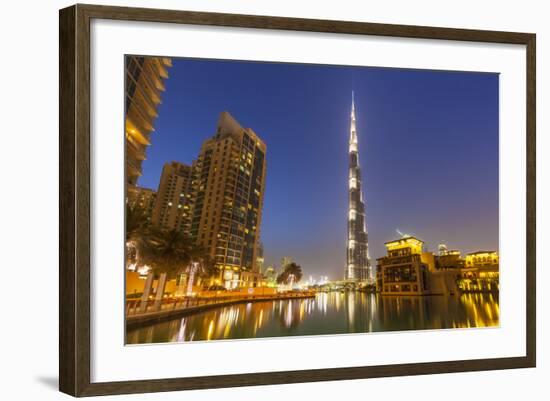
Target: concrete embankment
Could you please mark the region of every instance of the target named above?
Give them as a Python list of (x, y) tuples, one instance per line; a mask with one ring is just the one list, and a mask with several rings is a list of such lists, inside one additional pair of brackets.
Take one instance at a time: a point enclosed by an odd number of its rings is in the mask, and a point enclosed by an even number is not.
[(163, 321), (169, 320), (194, 314), (209, 310), (237, 304), (257, 302), (276, 301), (282, 300), (297, 299), (314, 298), (316, 294), (312, 293), (300, 294), (274, 296), (255, 296), (245, 297), (237, 299), (221, 300), (211, 303), (184, 308), (157, 311), (134, 315), (126, 316), (126, 329), (141, 326), (145, 326)]

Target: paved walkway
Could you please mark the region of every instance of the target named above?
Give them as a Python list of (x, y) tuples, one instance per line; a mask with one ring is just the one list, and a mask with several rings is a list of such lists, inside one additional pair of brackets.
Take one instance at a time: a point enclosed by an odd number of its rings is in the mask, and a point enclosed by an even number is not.
[(213, 298), (199, 298), (193, 297), (181, 299), (177, 299), (172, 302), (163, 302), (159, 311), (151, 311), (154, 307), (154, 300), (149, 301), (148, 311), (143, 313), (139, 313), (139, 301), (137, 301), (133, 308), (131, 304), (127, 309), (126, 324), (130, 326), (138, 325), (165, 320), (197, 313), (207, 310), (235, 304), (253, 302), (261, 302), (278, 300), (297, 299), (311, 298), (316, 296), (314, 292), (309, 292), (305, 293), (292, 293), (269, 295), (250, 295)]

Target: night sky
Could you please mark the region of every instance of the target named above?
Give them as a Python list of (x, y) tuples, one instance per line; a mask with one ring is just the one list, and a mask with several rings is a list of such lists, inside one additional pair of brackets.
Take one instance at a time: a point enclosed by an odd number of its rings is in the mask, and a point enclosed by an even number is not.
[(348, 146), (352, 88), (355, 92), (359, 154), (363, 177), (363, 192), (366, 204), (371, 262), (385, 254), (384, 242), (398, 238), (397, 229), (426, 241), (428, 249), (435, 252), (440, 241), (464, 253), (480, 250), (498, 250), (498, 74), (294, 64), (181, 59), (173, 59), (161, 105), (139, 185), (157, 189), (163, 164), (172, 160), (189, 163), (197, 156), (202, 142), (214, 134), (219, 113), (228, 110), (243, 127), (251, 127), (267, 144), (267, 172), (261, 235), (267, 264), (279, 265), (282, 256), (290, 256), (304, 269), (304, 277), (326, 275), (331, 279), (343, 279), (346, 250)]

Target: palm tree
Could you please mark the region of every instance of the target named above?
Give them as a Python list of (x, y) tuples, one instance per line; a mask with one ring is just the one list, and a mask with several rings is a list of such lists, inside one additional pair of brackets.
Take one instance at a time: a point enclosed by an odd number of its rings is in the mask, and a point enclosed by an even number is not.
[(214, 262), (209, 254), (207, 249), (197, 245), (190, 247), (188, 251), (190, 260), (187, 271), (189, 275), (187, 294), (188, 295), (192, 293), (192, 289), (194, 282), (195, 275), (198, 275), (200, 277), (209, 277), (213, 275), (216, 271)]
[(296, 283), (300, 281), (303, 275), (302, 270), (300, 266), (293, 262), (287, 265), (284, 270), (277, 278), (277, 284), (283, 284), (287, 285)]
[(189, 245), (189, 240), (180, 232), (176, 230), (165, 230), (151, 225), (148, 235), (143, 240), (142, 255), (142, 259), (153, 270), (149, 273), (158, 276), (159, 276), (155, 300), (155, 310), (159, 310), (164, 293), (167, 278), (175, 276), (189, 263), (189, 258), (187, 252)]
[[(127, 202), (126, 207), (126, 265), (134, 264), (136, 268), (146, 265), (147, 260), (148, 248), (150, 242), (156, 232), (150, 223), (147, 213), (144, 209), (137, 206), (132, 207)], [(152, 287), (154, 276), (153, 272), (149, 271), (144, 285), (144, 289), (142, 294), (140, 311), (145, 312), (147, 307), (147, 303)]]
[(152, 267), (153, 273), (159, 275), (159, 282), (157, 288), (157, 292), (155, 305), (155, 309), (159, 309), (161, 300), (164, 294), (164, 289), (167, 278), (175, 277), (186, 271), (189, 275), (188, 288), (188, 293), (192, 292), (191, 291), (195, 275), (203, 276), (207, 274), (211, 271), (212, 262), (208, 253), (205, 249), (194, 244), (190, 237), (177, 230), (166, 230), (155, 227), (150, 227), (148, 236), (146, 236), (142, 250), (142, 258), (148, 265)]
[(190, 261), (189, 250), (193, 245), (191, 239), (178, 230), (167, 230), (153, 226), (149, 229), (149, 234), (144, 238), (142, 250), (143, 258), (155, 273), (165, 273), (172, 277), (182, 272)]
[(126, 238), (127, 240), (135, 237), (140, 231), (142, 229), (150, 224), (147, 215), (146, 211), (142, 208), (138, 207), (137, 205), (133, 207), (128, 204), (126, 206)]

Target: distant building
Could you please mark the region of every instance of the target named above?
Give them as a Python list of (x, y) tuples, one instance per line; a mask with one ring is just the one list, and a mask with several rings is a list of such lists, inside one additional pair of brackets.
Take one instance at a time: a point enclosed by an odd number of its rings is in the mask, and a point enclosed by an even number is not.
[(467, 254), (465, 260), (465, 267), (468, 268), (476, 267), (481, 268), (488, 268), (499, 265), (499, 257), (497, 251), (478, 251)]
[(220, 115), (215, 135), (203, 143), (194, 170), (193, 186), (194, 200), (191, 233), (196, 242), (209, 250), (220, 272), (214, 283), (230, 288), (243, 286), (243, 272), (247, 282), (258, 282), (260, 278), (257, 262), (266, 172), (266, 145), (251, 128), (244, 128), (226, 111)]
[(387, 256), (377, 259), (377, 288), (380, 293), (392, 295), (423, 295), (430, 293), (429, 282), (429, 271), (435, 268), (433, 254), (429, 253), (423, 251), (424, 242), (412, 236), (409, 236), (385, 243), (387, 251)]
[(150, 144), (150, 136), (154, 129), (154, 121), (157, 116), (157, 108), (161, 101), (161, 92), (165, 91), (164, 81), (168, 76), (168, 69), (172, 64), (170, 58), (127, 56), (125, 60), (126, 97), (125, 106), (126, 170), (126, 183), (131, 186), (136, 184), (138, 179), (142, 174), (142, 161), (145, 160), (146, 149)]
[(276, 281), (277, 277), (277, 273), (276, 269), (272, 266), (270, 264), (265, 270), (263, 274), (264, 277), (268, 287), (276, 287), (277, 285)]
[(240, 287), (249, 288), (264, 287), (268, 285), (268, 281), (263, 277), (263, 275), (255, 271), (250, 271), (242, 270), (240, 280), (238, 286)]
[(284, 256), (281, 260), (281, 269), (283, 270), (294, 261), (293, 260), (290, 256)]
[(461, 257), (460, 251), (456, 250), (446, 250), (442, 253), (440, 248), (439, 255), (436, 256), (436, 269), (454, 269), (463, 267), (465, 261)]
[(461, 278), (459, 281), (459, 287), (464, 292), (495, 292), (499, 291), (499, 254), (495, 251), (477, 251), (466, 255), (464, 262), (464, 267), (461, 271)]
[(130, 208), (135, 209), (140, 209), (144, 211), (148, 219), (151, 219), (152, 214), (156, 198), (156, 192), (151, 189), (145, 188), (129, 185), (127, 188), (127, 196), (126, 201)]
[(256, 271), (261, 274), (263, 271), (264, 258), (263, 247), (263, 243), (260, 242), (258, 245), (257, 251), (256, 262)]
[(185, 164), (173, 161), (165, 164), (163, 168), (159, 185), (155, 204), (152, 215), (152, 223), (159, 226), (172, 230), (177, 230), (189, 235), (191, 223), (192, 191), (191, 189), (192, 177), (192, 167)]
[(463, 259), (459, 250), (450, 250), (441, 243), (438, 248), (438, 256), (424, 250), (424, 242), (412, 236), (406, 235), (399, 239), (386, 243), (387, 256), (378, 259), (377, 290), (384, 295), (450, 295), (462, 292), (485, 292), (498, 291), (499, 285), (499, 259), (496, 251), (481, 251), (468, 254)]

